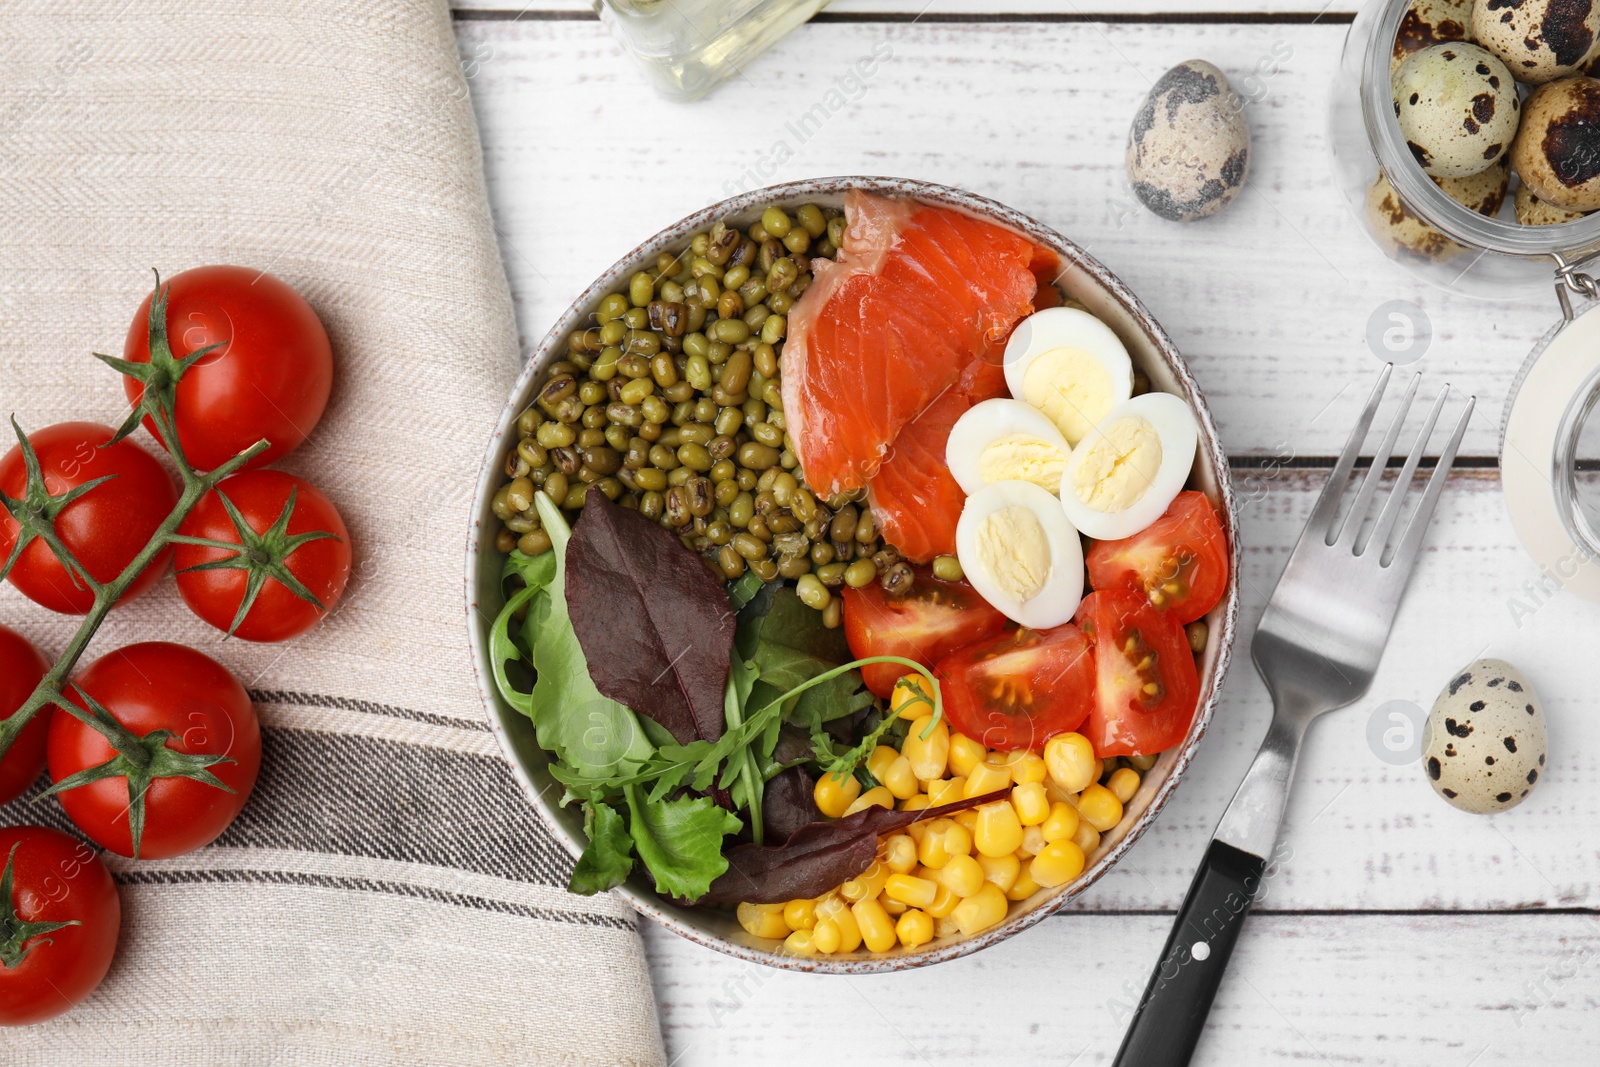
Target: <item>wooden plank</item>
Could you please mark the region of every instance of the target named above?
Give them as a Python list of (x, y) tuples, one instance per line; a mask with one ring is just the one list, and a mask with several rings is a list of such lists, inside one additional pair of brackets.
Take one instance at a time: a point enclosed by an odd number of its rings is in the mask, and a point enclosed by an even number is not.
[[(1593, 914), (1462, 916), (1258, 914), (1249, 918), (1193, 1062), (1201, 1065), (1335, 1063), (1452, 1067), (1589, 1063), (1600, 984), (1600, 921)], [(1128, 1014), (1168, 933), (1170, 916), (1068, 916), (1049, 918), (1029, 931), (971, 957), (928, 968), (875, 977), (833, 978), (782, 972), (723, 957), (646, 923), (645, 936), (669, 1058), (676, 1067), (724, 1063), (813, 1064), (819, 1061), (901, 1064), (1109, 1064), (1122, 1037)]]
[[(867, 172), (908, 175), (972, 188), (1046, 220), (1101, 258), (1143, 298), (1189, 356), (1233, 454), (1312, 456), (1336, 453), (1346, 426), (1317, 416), (1348, 382), (1368, 380), (1380, 363), (1364, 342), (1370, 315), (1392, 298), (1412, 300), (1432, 319), (1434, 340), (1420, 366), (1478, 394), (1481, 408), (1465, 446), (1471, 455), (1495, 455), (1499, 412), (1516, 367), (1557, 314), (1548, 291), (1496, 301), (1473, 300), (1426, 287), (1375, 251), (1331, 183), (1324, 133), (1325, 97), (1346, 28), (1338, 25), (810, 24), (709, 98), (691, 105), (671, 104), (652, 94), (601, 25), (585, 22), (462, 22), (457, 28), (483, 133), (489, 183), (526, 343), (533, 344), (571, 297), (622, 251), (688, 212), (749, 186), (813, 175)], [(1169, 65), (1192, 56), (1210, 57), (1238, 80), (1260, 68), (1262, 97), (1246, 111), (1255, 136), (1251, 186), (1221, 217), (1188, 226), (1170, 225), (1133, 206), (1121, 166), (1127, 125), (1150, 81)], [(818, 101), (874, 45), (892, 53), (824, 126), (800, 142), (785, 124)]]
[[(994, 16), (1018, 19), (1053, 18), (1115, 22), (1159, 17), (1174, 21), (1309, 20), (1332, 23), (1348, 21), (1359, 7), (1346, 0), (1215, 0), (1203, 4), (1187, 0), (1126, 0), (1116, 3), (1064, 0), (834, 0), (824, 8), (824, 20), (834, 16), (847, 18), (883, 16), (921, 15), (930, 22), (949, 17)], [(502, 0), (450, 0), (457, 17), (513, 21), (546, 19), (552, 14), (593, 13), (593, 4), (582, 0), (535, 0), (525, 3)]]

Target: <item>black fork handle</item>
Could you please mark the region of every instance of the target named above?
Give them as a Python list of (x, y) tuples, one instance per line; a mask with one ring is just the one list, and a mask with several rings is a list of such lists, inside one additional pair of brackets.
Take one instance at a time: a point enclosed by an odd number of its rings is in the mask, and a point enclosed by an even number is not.
[(1266, 860), (1214, 838), (1211, 842), (1179, 911), (1156, 968), (1136, 1008), (1135, 1014), (1114, 1062), (1114, 1067), (1183, 1067), (1189, 1063), (1245, 918), (1261, 885)]

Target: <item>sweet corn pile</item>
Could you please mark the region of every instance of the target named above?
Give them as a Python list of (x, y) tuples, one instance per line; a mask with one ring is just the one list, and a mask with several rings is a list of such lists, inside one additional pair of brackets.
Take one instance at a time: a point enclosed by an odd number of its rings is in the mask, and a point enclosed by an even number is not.
[(826, 775), (816, 783), (814, 798), (823, 815), (837, 819), (873, 805), (900, 810), (921, 810), (1010, 788), (1010, 797), (936, 819), (919, 822), (880, 839), (877, 860), (867, 870), (820, 897), (770, 904), (740, 903), (736, 913), (743, 928), (754, 936), (782, 941), (783, 950), (800, 954), (833, 954), (918, 947), (947, 934), (974, 935), (1003, 921), (1011, 903), (1078, 878), (1104, 833), (1117, 825), (1155, 756), (1099, 760), (1086, 737), (1072, 732), (1051, 738), (1041, 753), (992, 751), (925, 713), (929, 703), (910, 675), (894, 688), (890, 711), (911, 723), (901, 750), (879, 745), (865, 763), (878, 785), (864, 791), (858, 778)]

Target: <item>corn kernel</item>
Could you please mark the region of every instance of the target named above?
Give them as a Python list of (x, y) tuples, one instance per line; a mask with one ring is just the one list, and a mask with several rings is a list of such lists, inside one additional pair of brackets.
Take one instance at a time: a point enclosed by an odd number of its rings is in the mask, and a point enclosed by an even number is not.
[(950, 915), (963, 898), (957, 895), (941, 884), (937, 889), (933, 902), (923, 909), (931, 916), (940, 918)]
[(906, 903), (892, 898), (883, 893), (876, 900), (889, 916), (896, 917), (905, 912), (910, 907)]
[(881, 782), (883, 779), (885, 770), (894, 760), (900, 757), (900, 753), (892, 747), (885, 745), (878, 745), (866, 759), (865, 763), (870, 773)]
[(1007, 911), (1006, 896), (996, 887), (987, 883), (977, 894), (960, 902), (951, 914), (956, 921), (961, 932), (968, 937), (998, 924), (1005, 916)]
[(893, 924), (888, 914), (876, 899), (865, 899), (852, 904), (851, 911), (859, 928), (863, 942), (871, 952), (884, 952), (893, 947), (897, 940)]
[(1047, 769), (1044, 759), (1039, 754), (1032, 752), (1012, 753), (1013, 758), (1010, 762), (1013, 780), (1018, 784), (1043, 783), (1047, 777)]
[(951, 825), (944, 830), (944, 842), (946, 855), (950, 857), (970, 854), (973, 846), (973, 829), (964, 822), (953, 819)]
[(1080, 818), (1078, 826), (1071, 839), (1086, 855), (1091, 855), (1100, 845), (1100, 834), (1087, 820)]
[(973, 768), (987, 757), (987, 749), (979, 742), (959, 733), (953, 733), (950, 738), (948, 761), (951, 772), (956, 775), (968, 776)]
[(844, 815), (849, 816), (872, 806), (893, 810), (895, 798), (886, 787), (880, 785), (868, 790), (856, 798), (846, 809)]
[(790, 930), (783, 916), (784, 905), (779, 904), (764, 904), (740, 903), (737, 908), (737, 918), (743, 928), (753, 936), (772, 939), (786, 938)]
[(983, 871), (985, 881), (994, 884), (1004, 892), (1009, 890), (1015, 883), (1021, 870), (1021, 863), (1015, 854), (997, 857), (979, 856), (977, 859)]
[(905, 834), (895, 834), (888, 838), (885, 847), (885, 862), (891, 871), (902, 874), (911, 872), (917, 864), (917, 844), (911, 837)]
[(915, 948), (932, 940), (934, 933), (934, 920), (924, 912), (913, 909), (905, 912), (898, 920), (895, 927), (896, 934), (901, 944), (907, 948)]
[(931, 904), (936, 894), (938, 886), (935, 882), (905, 874), (892, 874), (886, 881), (884, 889), (885, 894), (912, 907), (922, 908)]
[(1038, 854), (1045, 846), (1047, 842), (1040, 827), (1036, 826), (1023, 827), (1023, 836), (1022, 843), (1019, 847), (1019, 852), (1024, 853), (1031, 857)]
[(1126, 804), (1136, 792), (1140, 784), (1140, 776), (1138, 772), (1128, 767), (1122, 767), (1113, 772), (1105, 785), (1121, 804)]
[(816, 953), (812, 932), (808, 930), (797, 930), (788, 935), (783, 944), (783, 949), (789, 952), (808, 955)]
[(953, 856), (938, 873), (936, 881), (960, 897), (972, 896), (981, 887), (985, 880), (984, 869), (978, 860), (969, 855)]
[(976, 797), (1008, 787), (1011, 783), (1010, 768), (985, 761), (975, 765), (969, 773), (963, 791), (963, 798)]
[(931, 697), (927, 693), (927, 681), (919, 673), (909, 673), (898, 679), (891, 693), (889, 706), (892, 712), (900, 718), (914, 721), (919, 718), (931, 715), (932, 707)]
[(1070, 840), (1076, 832), (1080, 821), (1078, 811), (1070, 804), (1058, 802), (1050, 806), (1049, 814), (1041, 826), (1045, 841)]
[(861, 874), (845, 882), (839, 889), (844, 899), (854, 902), (869, 899), (876, 896), (882, 891), (883, 885), (890, 873), (883, 863), (875, 862)]
[(944, 937), (953, 935), (959, 933), (959, 926), (953, 918), (947, 916), (945, 917), (936, 919), (934, 928), (936, 937)]
[(1101, 832), (1109, 830), (1121, 820), (1123, 810), (1121, 801), (1107, 787), (1094, 783), (1086, 787), (1080, 795), (1077, 806), (1080, 817)]
[(935, 723), (931, 715), (923, 715), (913, 721), (902, 747), (902, 754), (906, 756), (916, 777), (924, 782), (942, 778), (945, 772), (950, 745), (948, 724), (942, 719)]
[(819, 919), (811, 930), (812, 936), (812, 945), (816, 951), (825, 954), (831, 954), (839, 952), (842, 944), (842, 934), (837, 923), (830, 919)]
[(997, 856), (1015, 852), (1021, 843), (1022, 829), (1015, 810), (1008, 801), (996, 801), (977, 807), (978, 823), (973, 835), (974, 844), (980, 853), (991, 856)]
[(828, 818), (841, 818), (849, 806), (859, 796), (861, 789), (860, 783), (852, 776), (842, 776), (829, 773), (819, 778), (814, 788), (814, 800), (819, 811)]
[(1030, 896), (1040, 888), (1033, 878), (1027, 866), (1022, 866), (1017, 877), (1010, 889), (1005, 891), (1004, 896), (1011, 901), (1021, 901)]
[(838, 927), (841, 939), (840, 946), (837, 951), (843, 953), (852, 952), (861, 946), (862, 938), (858, 924), (849, 904), (837, 893), (831, 892), (817, 901), (817, 912), (819, 919), (826, 919), (832, 922)]
[(1046, 778), (1045, 784), (1047, 795), (1052, 803), (1064, 802), (1075, 806), (1078, 794), (1069, 792), (1063, 789), (1051, 778)]
[(1029, 867), (1030, 877), (1042, 887), (1055, 887), (1070, 881), (1082, 873), (1085, 863), (1085, 853), (1070, 841), (1063, 840), (1047, 844), (1034, 858)]
[(963, 798), (966, 782), (965, 777), (957, 776), (952, 778), (928, 783), (927, 790), (931, 806), (939, 806), (943, 804), (953, 803)]
[(934, 869), (942, 868), (949, 858), (945, 843), (947, 830), (955, 824), (946, 819), (935, 819), (924, 823), (912, 824), (914, 827), (920, 825), (924, 827), (918, 850), (918, 858), (922, 865)]
[(921, 786), (912, 769), (909, 760), (902, 755), (898, 755), (877, 777), (897, 800), (909, 800), (919, 795)]
[(783, 905), (783, 919), (791, 930), (808, 930), (813, 928), (817, 920), (815, 912), (815, 904), (813, 900), (805, 898), (801, 898), (790, 901)]
[(923, 810), (930, 806), (928, 797), (924, 794), (918, 794), (907, 798), (899, 805), (899, 809), (903, 811), (912, 811)]
[(1077, 733), (1064, 733), (1051, 738), (1045, 745), (1043, 756), (1049, 776), (1067, 793), (1077, 793), (1098, 778), (1100, 771), (1099, 761), (1094, 758), (1092, 746), (1086, 737)]
[(1044, 787), (1040, 782), (1016, 785), (1011, 792), (1011, 803), (1016, 810), (1019, 821), (1025, 827), (1042, 824), (1050, 813), (1050, 804)]
[(977, 816), (975, 811), (971, 809), (965, 809), (950, 816), (952, 820), (966, 829), (969, 833), (976, 828)]

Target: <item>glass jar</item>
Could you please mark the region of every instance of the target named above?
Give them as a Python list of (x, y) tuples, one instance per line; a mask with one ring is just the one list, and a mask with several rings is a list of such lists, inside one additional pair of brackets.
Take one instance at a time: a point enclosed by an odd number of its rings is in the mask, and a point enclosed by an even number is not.
[(826, 0), (593, 0), (596, 13), (639, 64), (656, 90), (669, 98), (687, 101), (703, 96), (782, 37), (806, 21), (826, 4)]
[[(1475, 296), (1503, 298), (1550, 286), (1554, 270), (1600, 253), (1600, 212), (1571, 222), (1547, 226), (1524, 226), (1514, 221), (1509, 193), (1498, 217), (1487, 217), (1451, 199), (1419, 166), (1407, 148), (1394, 113), (1390, 79), (1394, 43), (1401, 22), (1411, 5), (1410, 0), (1371, 0), (1351, 23), (1329, 98), (1329, 133), (1336, 185), (1376, 244), (1417, 276), (1449, 290)], [(1407, 214), (1439, 234), (1433, 255), (1398, 246), (1386, 232), (1384, 214), (1369, 206), (1369, 195), (1382, 178), (1386, 178)]]

